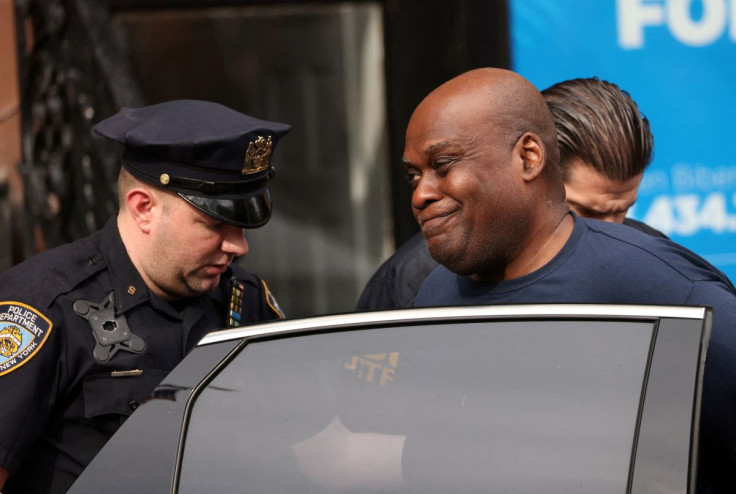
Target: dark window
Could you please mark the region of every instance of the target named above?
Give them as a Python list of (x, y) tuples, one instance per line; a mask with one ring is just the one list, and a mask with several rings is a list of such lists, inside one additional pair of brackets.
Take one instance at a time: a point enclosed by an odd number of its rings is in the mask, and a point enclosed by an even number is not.
[(181, 493), (220, 492), (443, 492), (573, 492), (620, 493), (626, 491), (654, 324), (641, 322), (575, 321), (464, 323), (348, 331), (252, 342), (211, 382), (194, 403), (184, 450), (180, 487)]

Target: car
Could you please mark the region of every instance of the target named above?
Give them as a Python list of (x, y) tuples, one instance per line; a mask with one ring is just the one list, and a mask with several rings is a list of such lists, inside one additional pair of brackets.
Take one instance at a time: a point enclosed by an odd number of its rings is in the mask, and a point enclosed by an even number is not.
[(84, 471), (69, 493), (332, 493), (336, 492), (507, 493), (682, 493), (695, 491), (701, 385), (712, 316), (708, 307), (551, 304), (426, 308), (334, 315), (279, 321), (212, 332), (162, 381), (148, 400), (141, 404)]

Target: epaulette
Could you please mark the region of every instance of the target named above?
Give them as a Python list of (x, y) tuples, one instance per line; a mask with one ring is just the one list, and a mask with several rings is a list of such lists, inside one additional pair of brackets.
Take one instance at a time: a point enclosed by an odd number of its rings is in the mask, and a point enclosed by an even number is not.
[(0, 299), (7, 298), (26, 301), (40, 307), (49, 307), (59, 295), (63, 295), (71, 291), (81, 283), (107, 267), (102, 257), (95, 257), (98, 253), (91, 242), (75, 242), (42, 252), (8, 270), (0, 276)]

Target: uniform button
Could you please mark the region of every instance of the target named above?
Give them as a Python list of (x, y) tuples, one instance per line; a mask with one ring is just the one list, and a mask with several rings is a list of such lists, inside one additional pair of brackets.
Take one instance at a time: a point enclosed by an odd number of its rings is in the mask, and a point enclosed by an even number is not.
[(139, 404), (137, 401), (133, 400), (129, 402), (129, 405), (132, 410), (134, 410), (138, 408)]
[(88, 258), (88, 264), (92, 265), (96, 265), (98, 261), (97, 260), (95, 257), (92, 257)]
[(136, 289), (133, 285), (129, 286), (127, 291), (130, 295), (134, 295), (136, 293)]

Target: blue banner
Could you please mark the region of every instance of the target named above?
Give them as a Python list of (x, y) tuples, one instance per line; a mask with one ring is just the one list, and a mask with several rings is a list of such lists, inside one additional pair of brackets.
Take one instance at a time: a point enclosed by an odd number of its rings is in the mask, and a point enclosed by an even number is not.
[(571, 78), (596, 76), (614, 83), (630, 93), (650, 122), (654, 138), (654, 160), (644, 175), (637, 202), (628, 215), (645, 222), (704, 257), (736, 281), (736, 153), (730, 147), (736, 138), (736, 0), (616, 0), (594, 1), (564, 0), (509, 0), (513, 69), (528, 79), (541, 90), (557, 82)]

